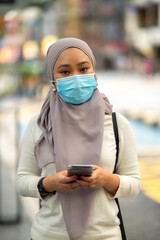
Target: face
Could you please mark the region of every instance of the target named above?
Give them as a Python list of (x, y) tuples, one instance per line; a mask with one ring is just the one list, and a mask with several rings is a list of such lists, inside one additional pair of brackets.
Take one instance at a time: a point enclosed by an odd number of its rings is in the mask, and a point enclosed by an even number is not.
[[(68, 48), (61, 53), (56, 62), (53, 69), (53, 75), (55, 80), (59, 78), (62, 78), (75, 75), (80, 75), (94, 73), (94, 71), (92, 63), (90, 59), (84, 52), (77, 48)], [(55, 85), (56, 87), (56, 84)]]

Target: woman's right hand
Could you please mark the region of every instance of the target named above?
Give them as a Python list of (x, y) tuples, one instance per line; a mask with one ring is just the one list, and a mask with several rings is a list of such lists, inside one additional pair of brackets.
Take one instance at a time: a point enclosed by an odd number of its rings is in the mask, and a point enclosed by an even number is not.
[(43, 181), (43, 185), (45, 189), (49, 192), (57, 191), (65, 193), (69, 192), (80, 187), (80, 185), (77, 181), (76, 183), (77, 177), (78, 176), (73, 176), (69, 177), (67, 176), (67, 172), (66, 170), (57, 173), (51, 176), (46, 177)]

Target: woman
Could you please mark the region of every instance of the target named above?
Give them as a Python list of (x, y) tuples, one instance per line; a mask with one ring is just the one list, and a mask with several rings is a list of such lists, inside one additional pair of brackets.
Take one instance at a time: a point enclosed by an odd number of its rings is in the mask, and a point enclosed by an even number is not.
[[(95, 59), (91, 50), (87, 44), (83, 41), (75, 38), (65, 38), (59, 40), (49, 48), (46, 59), (46, 73), (47, 77), (53, 84), (43, 105), (39, 115), (32, 118), (26, 130), (21, 147), (20, 158), (17, 176), (17, 190), (22, 196), (36, 197), (41, 199), (41, 207), (34, 220), (31, 231), (31, 236), (33, 240), (47, 240), (54, 239), (59, 240), (76, 239), (81, 240), (96, 239), (106, 240), (110, 239), (117, 240), (122, 239), (119, 225), (118, 212), (117, 206), (115, 202), (115, 198), (131, 197), (137, 195), (140, 189), (140, 178), (136, 152), (135, 142), (129, 122), (121, 115), (117, 113), (120, 142), (120, 148), (119, 157), (116, 174), (113, 174), (116, 156), (116, 147), (112, 122), (112, 107), (106, 98), (98, 91), (95, 70)], [(89, 177), (82, 176), (79, 180), (76, 176), (67, 177), (67, 168), (69, 164), (91, 164), (95, 166), (92, 175)]]

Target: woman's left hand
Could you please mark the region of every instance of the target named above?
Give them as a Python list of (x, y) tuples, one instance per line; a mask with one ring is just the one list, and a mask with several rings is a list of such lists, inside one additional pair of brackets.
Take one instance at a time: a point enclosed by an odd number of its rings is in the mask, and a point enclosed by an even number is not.
[(94, 165), (94, 169), (92, 175), (88, 177), (89, 176), (81, 176), (79, 181), (78, 179), (77, 181), (80, 185), (81, 187), (86, 188), (96, 188), (104, 186), (106, 184), (108, 176), (106, 171), (104, 170), (100, 167), (96, 165)]
[(106, 171), (100, 167), (96, 165), (94, 165), (94, 169), (92, 174), (90, 177), (82, 176), (81, 176), (80, 180), (77, 180), (78, 184), (79, 182), (80, 187), (87, 188), (95, 188), (104, 187), (113, 195), (115, 195), (119, 186), (120, 180), (118, 176), (118, 175), (110, 173)]

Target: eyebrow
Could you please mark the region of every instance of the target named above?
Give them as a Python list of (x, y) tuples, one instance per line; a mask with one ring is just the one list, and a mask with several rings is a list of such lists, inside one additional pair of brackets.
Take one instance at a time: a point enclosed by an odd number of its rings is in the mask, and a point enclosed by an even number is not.
[(68, 64), (62, 64), (58, 66), (58, 69), (65, 67), (70, 67), (70, 65)]
[(85, 61), (81, 62), (77, 64), (78, 66), (81, 65), (85, 64), (87, 64), (85, 63), (90, 64), (88, 61)]
[[(62, 64), (58, 66), (58, 69), (65, 67), (70, 67), (72, 65), (68, 64)], [(78, 66), (85, 64), (91, 64), (87, 61), (84, 61), (79, 63), (76, 65)]]

